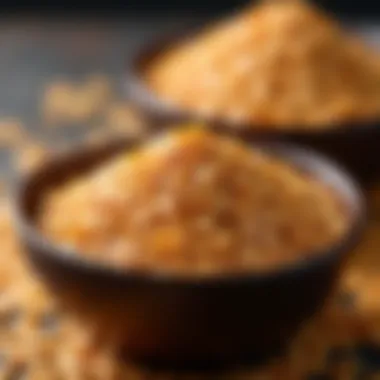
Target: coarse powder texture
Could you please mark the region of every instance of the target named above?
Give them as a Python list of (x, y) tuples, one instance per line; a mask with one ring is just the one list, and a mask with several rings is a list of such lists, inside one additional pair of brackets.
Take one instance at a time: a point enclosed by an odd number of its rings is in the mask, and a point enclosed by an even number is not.
[(331, 190), (319, 181), (303, 174), (289, 165), (241, 142), (200, 129), (187, 128), (165, 135), (132, 152), (126, 152), (80, 178), (69, 182), (50, 193), (42, 206), (40, 223), (42, 231), (53, 241), (82, 253), (88, 257), (120, 267), (189, 274), (212, 274), (272, 269), (304, 258), (338, 241), (347, 229), (348, 213)]

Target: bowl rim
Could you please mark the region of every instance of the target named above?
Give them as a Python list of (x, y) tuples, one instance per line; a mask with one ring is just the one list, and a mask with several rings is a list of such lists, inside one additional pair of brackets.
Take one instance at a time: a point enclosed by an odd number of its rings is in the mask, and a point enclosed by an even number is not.
[[(68, 249), (52, 241), (43, 235), (34, 222), (34, 217), (29, 216), (24, 203), (25, 199), (34, 181), (60, 165), (64, 166), (85, 155), (91, 155), (95, 158), (97, 153), (104, 151), (110, 153), (105, 161), (115, 156), (126, 148), (130, 142), (126, 139), (115, 139), (97, 146), (87, 146), (79, 145), (55, 154), (44, 163), (35, 169), (14, 180), (11, 196), (11, 215), (21, 242), (27, 251), (31, 246), (35, 254), (45, 256), (73, 269), (117, 280), (161, 284), (173, 284), (192, 287), (205, 286), (228, 286), (233, 284), (271, 282), (279, 279), (297, 276), (311, 272), (317, 267), (332, 264), (354, 249), (359, 242), (367, 222), (367, 210), (365, 197), (359, 185), (347, 171), (334, 161), (310, 149), (287, 143), (260, 142), (250, 145), (276, 157), (327, 184), (326, 177), (334, 177), (341, 185), (331, 186), (340, 199), (346, 197), (347, 206), (351, 208), (352, 213), (349, 225), (344, 235), (335, 243), (325, 248), (310, 252), (305, 259), (300, 259), (262, 272), (253, 270), (205, 275), (194, 274), (186, 275), (172, 271), (160, 271), (153, 269), (119, 268), (115, 266), (106, 264), (99, 260), (87, 259), (85, 255), (74, 249)], [(80, 171), (79, 175), (89, 171), (97, 165), (91, 164), (86, 170)], [(340, 186), (345, 187), (346, 194), (336, 188)], [(64, 181), (71, 177), (64, 176)]]
[[(267, 138), (294, 138), (308, 136), (312, 137), (325, 136), (337, 137), (349, 134), (360, 134), (364, 132), (370, 132), (376, 128), (380, 128), (380, 116), (375, 116), (362, 121), (358, 120), (351, 122), (346, 121), (326, 124), (316, 124), (311, 130), (307, 128), (301, 128), (302, 125), (285, 126), (273, 127), (247, 122), (234, 122), (226, 118), (201, 115), (191, 111), (172, 105), (153, 91), (144, 79), (143, 73), (146, 68), (156, 57), (169, 48), (177, 46), (182, 42), (190, 39), (207, 28), (207, 22), (183, 27), (174, 34), (168, 32), (159, 38), (150, 40), (144, 45), (140, 46), (126, 58), (126, 68), (123, 83), (126, 97), (129, 101), (154, 119), (158, 119), (162, 122), (172, 122), (194, 121), (206, 124), (217, 130), (226, 130), (230, 133), (245, 136), (257, 136)], [(318, 125), (322, 128), (314, 128)]]

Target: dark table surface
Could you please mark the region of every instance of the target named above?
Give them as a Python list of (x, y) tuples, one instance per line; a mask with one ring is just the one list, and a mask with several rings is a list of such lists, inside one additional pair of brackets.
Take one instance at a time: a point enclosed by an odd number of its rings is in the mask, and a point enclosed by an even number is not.
[(189, 18), (154, 19), (91, 19), (85, 20), (80, 18), (62, 19), (12, 19), (0, 20), (0, 116), (14, 115), (34, 118), (37, 108), (37, 98), (47, 83), (60, 77), (78, 79), (89, 73), (103, 73), (115, 78), (121, 78), (125, 64), (126, 59), (135, 48), (158, 35), (192, 22)]

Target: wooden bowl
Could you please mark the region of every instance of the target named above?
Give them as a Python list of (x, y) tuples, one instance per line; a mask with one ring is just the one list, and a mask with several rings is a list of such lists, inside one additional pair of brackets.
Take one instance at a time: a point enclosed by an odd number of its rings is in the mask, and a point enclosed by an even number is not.
[(320, 309), (333, 287), (346, 257), (358, 241), (365, 223), (365, 208), (362, 195), (354, 181), (340, 168), (312, 151), (285, 144), (263, 145), (259, 147), (328, 184), (340, 198), (351, 215), (349, 230), (339, 242), (306, 260), (263, 274), (220, 275), (215, 277), (182, 277), (111, 268), (94, 261), (87, 261), (84, 255), (73, 252), (69, 254), (59, 246), (47, 240), (41, 233), (35, 223), (41, 201), (49, 190), (76, 176), (81, 175), (134, 144), (126, 141), (116, 141), (97, 147), (78, 149), (56, 157), (20, 180), (15, 189), (13, 202), (16, 227), (27, 256), (45, 283), (68, 310), (78, 315), (102, 337), (120, 346), (128, 359), (157, 367), (199, 370), (232, 367), (245, 364), (262, 363), (285, 349), (304, 321)]

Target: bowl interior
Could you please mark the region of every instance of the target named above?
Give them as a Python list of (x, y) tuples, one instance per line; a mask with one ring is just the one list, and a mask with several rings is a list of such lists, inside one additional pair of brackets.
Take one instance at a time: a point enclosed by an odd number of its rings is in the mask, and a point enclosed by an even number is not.
[[(105, 269), (101, 264), (85, 261), (80, 254), (69, 255), (61, 250), (58, 246), (47, 241), (37, 227), (35, 221), (39, 211), (41, 202), (47, 192), (74, 177), (82, 175), (126, 149), (130, 149), (140, 142), (136, 140), (119, 140), (110, 142), (102, 146), (77, 149), (57, 156), (34, 172), (27, 175), (21, 181), (16, 189), (14, 201), (16, 214), (16, 222), (21, 228), (21, 234), (38, 240), (38, 244), (42, 244), (55, 254), (77, 262), (85, 262), (85, 265)], [(330, 247), (321, 253), (316, 253), (308, 262), (297, 263), (283, 269), (284, 273), (291, 273), (302, 265), (307, 266), (345, 253), (358, 239), (365, 223), (365, 209), (363, 197), (358, 186), (344, 170), (320, 155), (305, 149), (286, 144), (266, 143), (256, 144), (256, 147), (289, 163), (298, 168), (303, 172), (327, 184), (335, 193), (347, 209), (350, 220), (350, 226), (346, 235), (334, 247)], [(280, 273), (282, 269), (263, 275), (271, 276)]]

